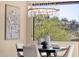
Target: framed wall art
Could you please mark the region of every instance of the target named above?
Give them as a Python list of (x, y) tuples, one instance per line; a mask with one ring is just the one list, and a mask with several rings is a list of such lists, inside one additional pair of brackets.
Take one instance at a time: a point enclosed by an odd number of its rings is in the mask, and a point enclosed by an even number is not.
[(20, 39), (20, 8), (17, 7), (12, 5), (5, 4), (5, 40), (11, 40)]

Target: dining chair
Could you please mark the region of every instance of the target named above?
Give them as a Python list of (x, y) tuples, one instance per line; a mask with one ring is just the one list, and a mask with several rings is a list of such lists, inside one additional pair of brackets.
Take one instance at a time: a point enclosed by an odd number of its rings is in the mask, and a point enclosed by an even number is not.
[(74, 46), (75, 45), (72, 45), (68, 46), (68, 47), (64, 55), (62, 56), (65, 57), (72, 57), (73, 56)]
[(37, 45), (31, 45), (33, 46), (29, 46), (23, 47), (24, 58), (25, 57), (40, 57), (40, 53), (39, 53)]
[(16, 44), (17, 56), (20, 57), (24, 57), (23, 52), (23, 48), (24, 44), (22, 43), (18, 43)]

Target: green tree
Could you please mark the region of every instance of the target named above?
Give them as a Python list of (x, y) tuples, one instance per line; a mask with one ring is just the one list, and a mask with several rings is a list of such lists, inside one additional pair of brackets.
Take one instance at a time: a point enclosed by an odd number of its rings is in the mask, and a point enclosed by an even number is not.
[(63, 40), (67, 40), (67, 38), (69, 35), (70, 34), (69, 31), (66, 30), (61, 28), (61, 21), (57, 18), (59, 17), (54, 17), (51, 19), (46, 18), (46, 16), (44, 15), (37, 15), (39, 16), (35, 16), (34, 21), (34, 39), (36, 40), (41, 38), (45, 36), (46, 35), (50, 35), (51, 39), (56, 40), (60, 40), (58, 41)]

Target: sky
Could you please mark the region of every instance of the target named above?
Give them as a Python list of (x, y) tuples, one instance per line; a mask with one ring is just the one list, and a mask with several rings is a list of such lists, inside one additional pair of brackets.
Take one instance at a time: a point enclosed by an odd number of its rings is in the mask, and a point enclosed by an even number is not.
[(79, 4), (58, 4), (60, 5), (56, 5), (44, 6), (35, 6), (35, 8), (39, 8), (37, 7), (42, 8), (53, 8), (54, 7), (60, 10), (61, 11), (57, 12), (57, 17), (58, 15), (59, 19), (66, 18), (70, 21), (70, 20), (74, 20), (79, 21)]
[(60, 19), (65, 18), (67, 18), (70, 22), (70, 20), (74, 20), (79, 21), (79, 4), (70, 4), (66, 5), (59, 5), (57, 6), (59, 10), (60, 9), (59, 13), (58, 11), (58, 16)]

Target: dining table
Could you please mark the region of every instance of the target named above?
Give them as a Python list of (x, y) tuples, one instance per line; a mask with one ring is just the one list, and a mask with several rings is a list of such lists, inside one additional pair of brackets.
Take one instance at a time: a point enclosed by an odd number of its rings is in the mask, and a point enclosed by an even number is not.
[(57, 57), (57, 52), (62, 51), (67, 49), (67, 47), (53, 47), (49, 48), (45, 48), (47, 49), (42, 48), (38, 48), (39, 51), (41, 56), (43, 55), (41, 54), (45, 52), (47, 55), (46, 57), (51, 57), (51, 53), (53, 53), (54, 57)]

